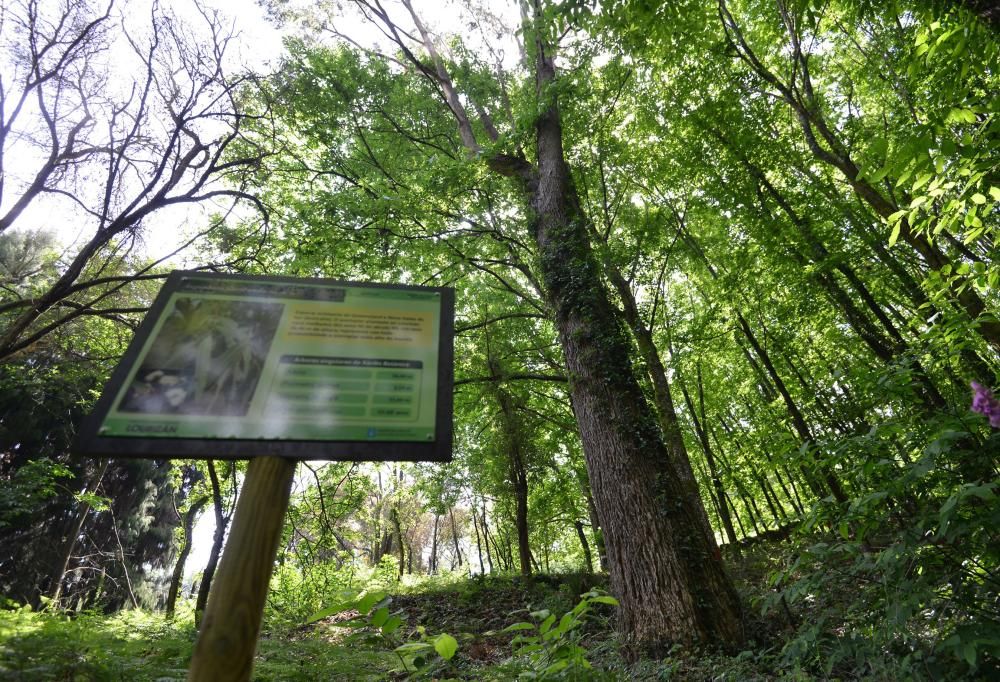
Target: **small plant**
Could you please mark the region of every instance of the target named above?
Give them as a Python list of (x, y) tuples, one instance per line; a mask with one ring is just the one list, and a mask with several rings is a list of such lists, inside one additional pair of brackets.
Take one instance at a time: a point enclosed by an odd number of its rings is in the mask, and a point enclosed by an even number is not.
[(580, 628), (595, 604), (619, 605), (617, 600), (595, 589), (582, 595), (579, 603), (559, 619), (547, 609), (530, 612), (531, 621), (518, 622), (504, 628), (500, 633), (520, 633), (511, 641), (517, 653), (526, 656), (531, 669), (521, 673), (520, 677), (527, 679), (547, 680), (580, 678), (593, 668), (586, 657), (586, 651), (579, 643), (581, 639)]
[(411, 677), (421, 677), (436, 673), (447, 666), (458, 650), (458, 641), (447, 632), (429, 636), (424, 627), (418, 626), (415, 631), (418, 638), (407, 641), (401, 628), (406, 616), (401, 612), (392, 613), (389, 608), (392, 598), (379, 590), (362, 594), (348, 590), (340, 593), (340, 602), (311, 616), (306, 623), (312, 623), (336, 614), (357, 610), (358, 616), (337, 625), (356, 629), (352, 637), (357, 640), (373, 641), (385, 648), (390, 649), (397, 655), (404, 671)]

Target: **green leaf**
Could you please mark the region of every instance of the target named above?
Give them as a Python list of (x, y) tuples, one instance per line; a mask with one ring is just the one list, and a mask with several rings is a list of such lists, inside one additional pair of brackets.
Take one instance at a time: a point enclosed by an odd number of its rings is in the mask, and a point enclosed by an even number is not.
[(992, 186), (989, 189), (989, 193), (994, 200), (1000, 202), (1000, 187)]
[(560, 620), (559, 625), (548, 633), (550, 639), (557, 639), (560, 637), (573, 627), (577, 622), (574, 617), (574, 614), (570, 613), (566, 613)]
[(367, 594), (358, 601), (356, 607), (359, 612), (363, 615), (367, 615), (375, 605), (382, 601), (385, 597), (384, 593), (375, 591)]
[(374, 612), (371, 617), (371, 622), (374, 627), (380, 627), (387, 622), (389, 616), (389, 612), (388, 608), (383, 606)]
[(308, 617), (305, 624), (311, 624), (335, 614), (340, 613), (350, 608), (351, 604), (339, 604), (317, 612)]
[(943, 518), (955, 507), (958, 501), (957, 495), (951, 495), (948, 499), (942, 506), (939, 512), (939, 516)]
[(506, 633), (518, 631), (531, 630), (535, 629), (535, 625), (531, 623), (524, 622), (520, 622), (508, 626), (502, 629), (499, 633)]
[(402, 618), (396, 615), (392, 615), (382, 626), (381, 631), (383, 635), (388, 635), (397, 630), (401, 626), (403, 622)]
[(606, 595), (602, 595), (590, 598), (590, 601), (594, 603), (599, 603), (608, 604), (614, 606), (619, 606), (620, 604), (618, 600), (613, 597)]
[(414, 642), (407, 642), (395, 648), (394, 651), (402, 654), (418, 652), (429, 650), (433, 646), (428, 642), (416, 641)]
[(443, 633), (434, 638), (434, 648), (440, 656), (446, 660), (450, 660), (458, 650), (458, 643), (456, 639), (447, 633)]
[(934, 173), (922, 173), (918, 175), (918, 176), (912, 187), (912, 191), (915, 192), (925, 185), (934, 177)]
[(977, 658), (976, 641), (972, 641), (965, 644), (963, 648), (963, 656), (968, 664), (975, 667)]
[(892, 231), (890, 235), (888, 243), (890, 247), (894, 246), (899, 236), (901, 228), (901, 222), (897, 221), (894, 226)]
[(972, 202), (978, 205), (982, 205), (986, 203), (987, 199), (983, 194), (979, 193), (974, 193), (971, 197)]
[(539, 626), (539, 633), (545, 634), (551, 627), (554, 623), (556, 618), (554, 614), (550, 614)]
[(568, 667), (570, 663), (569, 660), (564, 658), (556, 661), (545, 669), (543, 675), (552, 675)]

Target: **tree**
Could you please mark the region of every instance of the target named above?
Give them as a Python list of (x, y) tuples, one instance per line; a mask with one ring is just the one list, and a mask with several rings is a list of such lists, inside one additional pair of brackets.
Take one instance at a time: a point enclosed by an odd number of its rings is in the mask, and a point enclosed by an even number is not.
[[(358, 7), (392, 40), (398, 56), (368, 57), (373, 69), (400, 62), (439, 99), (439, 105), (451, 117), (466, 157), (474, 168), (511, 181), (522, 233), (537, 251), (539, 280), (547, 311), (557, 331), (570, 379), (570, 390), (607, 551), (612, 588), (622, 605), (621, 631), (639, 646), (660, 647), (672, 642), (737, 644), (742, 638), (741, 607), (713, 542), (668, 456), (656, 418), (635, 379), (627, 337), (606, 291), (590, 243), (589, 217), (582, 211), (564, 150), (551, 17), (540, 4), (533, 7), (525, 21), (527, 83), (518, 104), (528, 110), (525, 127), (503, 140), (480, 94), (499, 101), (506, 76), (491, 83), (462, 75), (460, 82), (410, 3), (402, 2), (410, 27), (403, 29), (379, 2), (358, 2)], [(391, 174), (384, 159), (373, 159)], [(460, 96), (457, 83), (470, 85)], [(479, 116), (475, 126), (469, 110)], [(409, 145), (424, 142), (402, 139)]]
[[(262, 206), (245, 190), (246, 176), (267, 152), (260, 145), (247, 143), (242, 132), (250, 115), (244, 107), (245, 92), (256, 79), (247, 73), (229, 74), (227, 49), (234, 35), (218, 14), (199, 8), (203, 24), (198, 30), (154, 2), (145, 23), (115, 9), (113, 0), (104, 6), (89, 0), (65, 0), (57, 4), (29, 0), (4, 5), (0, 19), (3, 60), (0, 72), (0, 236), (4, 239), (0, 254), (32, 251), (17, 273), (8, 270), (4, 277), (23, 281), (29, 272), (35, 276), (30, 287), (5, 284), (0, 294), (0, 361), (28, 348), (63, 325), (88, 315), (123, 321), (145, 309), (144, 301), (129, 301), (122, 291), (133, 281), (163, 278), (166, 262), (220, 225), (223, 218), (243, 204), (260, 210)], [(60, 212), (86, 235), (76, 249), (43, 270), (37, 254), (44, 241), (23, 231), (37, 220), (32, 211)], [(208, 209), (216, 215), (190, 218), (203, 224), (195, 234), (181, 237), (170, 253), (151, 260), (138, 253), (155, 217), (185, 223), (182, 207)], [(227, 267), (235, 264), (222, 261), (206, 267)]]

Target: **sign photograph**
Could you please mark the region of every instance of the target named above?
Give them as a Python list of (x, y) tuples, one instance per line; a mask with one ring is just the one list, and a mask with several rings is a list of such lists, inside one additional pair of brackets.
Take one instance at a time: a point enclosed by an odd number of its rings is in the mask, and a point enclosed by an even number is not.
[(323, 459), (396, 459), (446, 461), (450, 459), (454, 296), (452, 289), (174, 271), (168, 279), (82, 430), (77, 449), (80, 453), (143, 456), (238, 458), (263, 455)]

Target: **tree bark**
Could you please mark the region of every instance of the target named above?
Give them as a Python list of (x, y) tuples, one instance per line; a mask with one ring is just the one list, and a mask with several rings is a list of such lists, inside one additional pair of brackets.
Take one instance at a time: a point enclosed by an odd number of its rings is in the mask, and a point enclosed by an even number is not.
[(741, 605), (713, 541), (705, 531), (699, 510), (691, 508), (686, 487), (674, 472), (657, 464), (669, 460), (656, 418), (642, 394), (629, 359), (629, 346), (617, 315), (601, 282), (600, 273), (589, 243), (588, 229), (564, 158), (560, 115), (549, 86), (555, 79), (554, 61), (547, 46), (536, 40), (538, 97), (549, 102), (536, 119), (537, 174), (526, 187), (532, 210), (532, 221), (547, 298), (565, 355), (589, 475), (605, 535), (612, 590), (621, 602), (620, 629), (635, 646), (666, 650), (671, 643), (735, 645), (743, 640)]
[(390, 511), (390, 517), (395, 531), (396, 539), (398, 546), (398, 571), (397, 580), (401, 581), (404, 574), (405, 564), (405, 547), (402, 530), (397, 507), (393, 506)]

